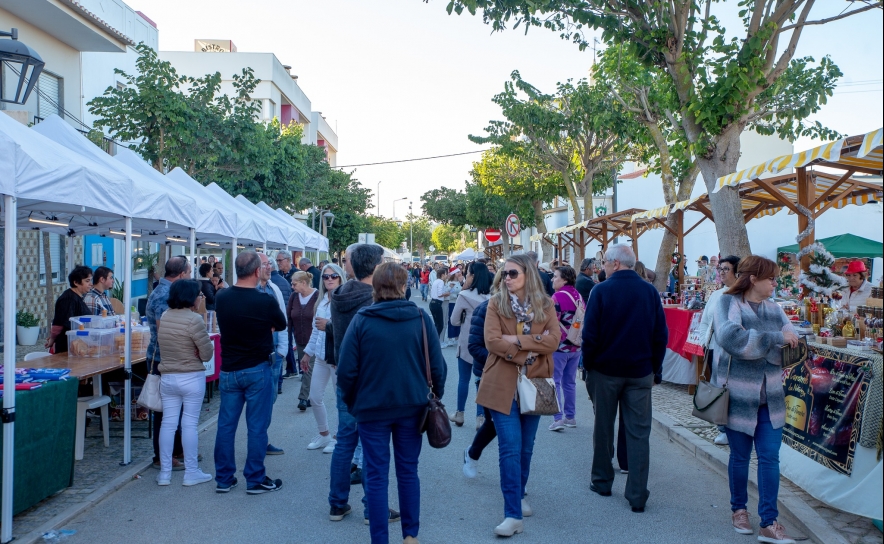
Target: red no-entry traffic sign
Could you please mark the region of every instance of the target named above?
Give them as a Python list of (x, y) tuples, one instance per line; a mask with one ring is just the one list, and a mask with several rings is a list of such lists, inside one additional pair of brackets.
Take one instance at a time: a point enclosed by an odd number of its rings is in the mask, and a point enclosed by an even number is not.
[(519, 235), (520, 229), (519, 219), (517, 215), (513, 213), (508, 216), (506, 220), (505, 227), (507, 234), (511, 237), (515, 237)]
[(485, 229), (484, 235), (487, 241), (493, 243), (498, 242), (501, 238), (501, 231), (498, 229)]

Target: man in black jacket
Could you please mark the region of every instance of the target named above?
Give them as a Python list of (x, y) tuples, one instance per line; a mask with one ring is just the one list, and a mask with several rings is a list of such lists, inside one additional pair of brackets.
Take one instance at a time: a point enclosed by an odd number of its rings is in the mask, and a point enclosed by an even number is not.
[(589, 298), (590, 292), (595, 284), (591, 276), (593, 260), (590, 258), (586, 258), (581, 263), (580, 268), (575, 287), (584, 302), (584, 306)]
[(630, 246), (616, 243), (607, 250), (604, 263), (607, 280), (595, 286), (587, 303), (582, 345), (584, 365), (589, 372), (587, 388), (595, 408), (594, 447), (590, 489), (603, 496), (610, 496), (614, 475), (612, 462), (615, 418), (619, 406), (625, 429), (629, 472), (624, 496), (631, 505), (633, 512), (643, 512), (649, 495), (647, 488), (649, 457), (649, 439), (652, 418), (651, 387), (660, 382), (668, 335), (668, 331), (659, 294), (654, 287), (632, 271), (637, 259)]
[[(372, 279), (375, 268), (383, 262), (383, 247), (372, 244), (353, 244), (347, 248), (344, 262), (345, 270), (351, 279), (335, 290), (331, 295), (331, 323), (334, 340), (334, 350), (336, 358), (341, 352), (341, 343), (352, 320), (361, 308), (371, 305), (373, 301)], [(354, 456), (358, 443), (358, 436), (356, 420), (348, 411), (343, 399), (340, 388), (336, 388), (338, 417), (337, 443), (333, 452), (330, 469), (329, 520), (340, 521), (353, 510), (348, 502), (351, 482), (350, 478)], [(390, 509), (390, 521), (399, 521), (400, 515), (396, 510)], [(368, 508), (366, 499), (363, 493), (364, 518), (368, 520)]]
[(298, 264), (298, 268), (303, 271), (310, 273), (313, 277), (312, 287), (315, 289), (319, 289), (321, 271), (316, 267), (315, 267), (309, 258), (304, 257), (299, 260)]

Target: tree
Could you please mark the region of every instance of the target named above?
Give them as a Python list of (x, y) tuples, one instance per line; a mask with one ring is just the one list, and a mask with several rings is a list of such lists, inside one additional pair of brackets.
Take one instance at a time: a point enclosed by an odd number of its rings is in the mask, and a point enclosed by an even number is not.
[[(552, 202), (555, 197), (568, 196), (559, 173), (542, 162), (530, 163), (518, 156), (510, 156), (497, 148), (484, 152), (480, 161), (474, 163), (471, 173), (475, 186), (488, 195), (502, 201), (501, 211), (506, 210), (503, 218), (494, 225), (500, 226), (508, 213), (516, 213), (524, 224), (533, 224), (540, 234), (547, 234), (543, 210), (544, 203)], [(542, 253), (552, 255), (552, 248), (545, 238), (542, 244)], [(480, 209), (492, 209), (489, 205), (480, 200)], [(541, 254), (541, 262), (546, 259)], [(475, 198), (468, 198), (471, 203)]]
[(395, 220), (382, 217), (368, 216), (368, 232), (375, 234), (375, 242), (385, 247), (395, 250), (406, 240), (406, 235)]
[(514, 71), (503, 92), (494, 97), (492, 101), (501, 107), (505, 121), (491, 121), (486, 130), (487, 136), (469, 136), (470, 140), (479, 143), (491, 143), (500, 147), (500, 152), (518, 157), (530, 163), (542, 162), (558, 173), (573, 207), (575, 223), (592, 216), (592, 197), (605, 191), (613, 181), (613, 176), (595, 176), (604, 171), (612, 171), (625, 159), (632, 132), (630, 121), (606, 88), (590, 84), (586, 81), (559, 83), (555, 94), (545, 94), (522, 79), (518, 71)]
[(678, 99), (681, 122), (709, 192), (721, 253), (743, 256), (751, 252), (737, 191), (731, 187), (712, 193), (719, 177), (735, 172), (740, 153), (740, 136), (747, 127), (762, 134), (776, 134), (783, 138), (809, 136), (830, 139), (839, 135), (815, 122), (809, 122), (808, 117), (823, 107), (841, 73), (828, 57), (817, 63), (810, 57), (793, 59), (804, 27), (825, 24), (881, 7), (878, 1), (828, 17), (809, 19), (816, 0), (740, 0), (741, 36), (729, 36), (712, 9), (713, 1), (675, 0), (668, 2), (636, 2), (632, 0), (509, 0), (451, 0), (447, 11), (461, 13), (465, 9), (474, 14), (481, 8), (484, 22), (500, 32), (513, 20), (516, 26), (542, 26), (585, 49), (590, 43), (583, 30), (588, 27), (602, 30), (602, 39), (609, 44), (632, 42), (642, 65), (666, 72)]
[(432, 230), (428, 217), (424, 215), (418, 216), (409, 213), (406, 221), (402, 226), (403, 234), (408, 237), (412, 252), (418, 252), (423, 259), (426, 256), (429, 246), (433, 245), (432, 236)]
[(425, 213), (430, 219), (443, 224), (460, 226), (468, 224), (467, 214), (466, 210), (467, 206), (466, 194), (451, 188), (444, 187), (429, 191), (421, 196), (422, 206)]
[(435, 246), (437, 252), (448, 254), (461, 251), (469, 247), (475, 247), (475, 242), (470, 235), (467, 229), (463, 226), (457, 226), (441, 224), (432, 231), (432, 242)]

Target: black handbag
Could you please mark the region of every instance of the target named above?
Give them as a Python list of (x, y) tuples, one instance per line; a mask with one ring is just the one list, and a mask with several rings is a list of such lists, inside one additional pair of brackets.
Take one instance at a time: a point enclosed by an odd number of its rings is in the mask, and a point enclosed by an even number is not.
[(449, 418), (445, 407), (433, 391), (426, 325), (422, 314), (421, 322), (423, 337), (423, 347), (427, 382), (429, 389), (427, 396), (428, 404), (420, 426), (421, 432), (426, 432), (429, 445), (434, 448), (444, 448), (451, 442), (452, 434)]

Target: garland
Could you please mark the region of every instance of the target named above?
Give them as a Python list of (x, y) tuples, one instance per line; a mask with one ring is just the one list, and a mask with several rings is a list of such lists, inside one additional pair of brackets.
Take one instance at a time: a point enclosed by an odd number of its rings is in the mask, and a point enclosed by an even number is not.
[(802, 271), (799, 277), (799, 284), (817, 294), (831, 297), (834, 293), (841, 290), (847, 283), (846, 279), (832, 272), (830, 267), (835, 262), (835, 257), (825, 249), (823, 244), (817, 242), (802, 249), (796, 256), (797, 260), (812, 253), (817, 253), (813, 257), (807, 273)]

